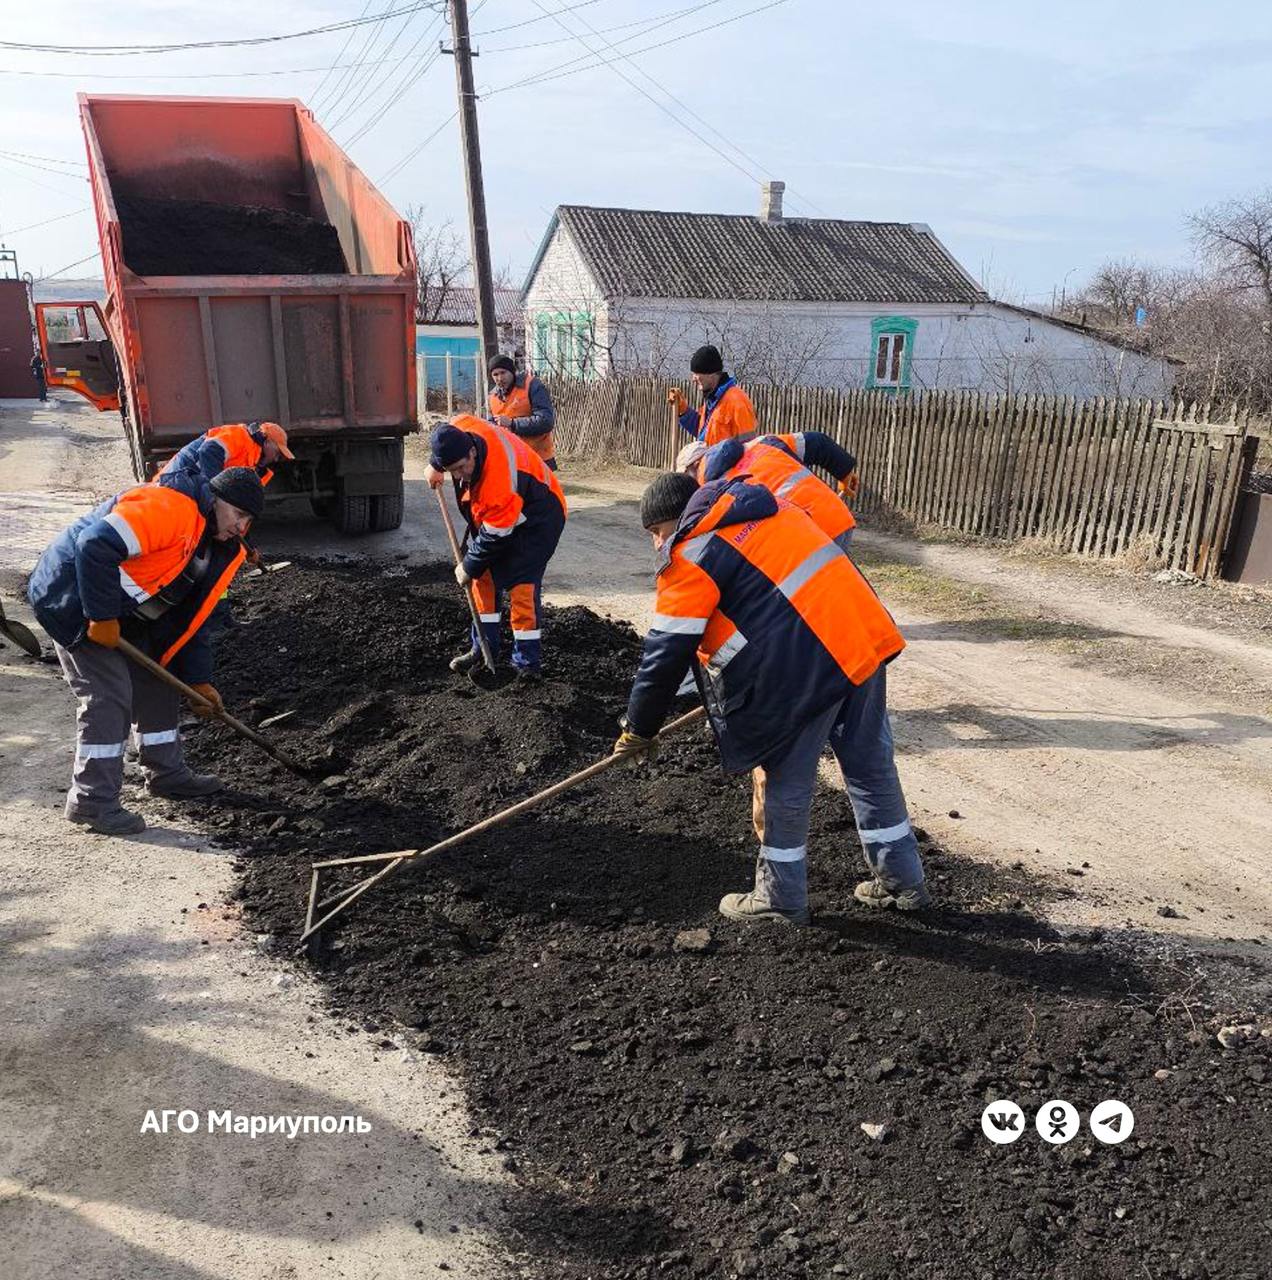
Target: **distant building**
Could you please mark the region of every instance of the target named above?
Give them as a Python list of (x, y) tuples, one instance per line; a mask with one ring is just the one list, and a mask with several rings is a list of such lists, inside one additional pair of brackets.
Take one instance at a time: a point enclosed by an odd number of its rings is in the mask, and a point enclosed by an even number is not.
[(691, 351), (708, 340), (722, 347), (727, 369), (745, 381), (898, 389), (967, 388), (990, 392), (1166, 397), (1173, 386), (1173, 362), (1148, 355), (1126, 339), (991, 299), (926, 225), (783, 217), (781, 182), (764, 183), (760, 216), (684, 213), (560, 205), (552, 217), (522, 290), (529, 362), (538, 370), (592, 377), (614, 372), (685, 376)]
[[(469, 402), (473, 401), (478, 373), (479, 339), (474, 288), (461, 286), (449, 286), (444, 289), (429, 287), (417, 312), (416, 349), (426, 387), (434, 390), (445, 389), (446, 355), (451, 357), (452, 386), (456, 395)], [(519, 290), (498, 287), (494, 290), (499, 350), (507, 354), (524, 355), (524, 327)], [(481, 376), (483, 392), (485, 375), (482, 369)]]

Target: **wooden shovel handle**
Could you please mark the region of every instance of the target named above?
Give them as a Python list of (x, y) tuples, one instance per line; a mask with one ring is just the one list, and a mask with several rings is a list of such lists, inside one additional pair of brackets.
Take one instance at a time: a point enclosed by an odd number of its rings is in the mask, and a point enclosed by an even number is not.
[[(495, 662), (483, 629), (472, 584), (463, 589), (484, 663), (491, 672), (495, 672)], [(454, 527), (441, 490), (436, 488), (435, 492), (451, 548), (454, 561), (457, 568), (462, 562), (462, 555)]]

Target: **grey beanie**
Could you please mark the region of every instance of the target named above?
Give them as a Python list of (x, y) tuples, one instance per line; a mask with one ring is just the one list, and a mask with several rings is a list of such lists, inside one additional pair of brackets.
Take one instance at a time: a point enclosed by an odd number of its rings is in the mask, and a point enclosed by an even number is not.
[(698, 488), (697, 482), (685, 472), (662, 472), (647, 487), (641, 499), (640, 515), (642, 525), (646, 530), (664, 521), (678, 520)]
[(260, 517), (264, 509), (264, 489), (260, 478), (254, 469), (246, 467), (233, 467), (221, 471), (210, 482), (210, 488), (215, 495), (254, 518)]

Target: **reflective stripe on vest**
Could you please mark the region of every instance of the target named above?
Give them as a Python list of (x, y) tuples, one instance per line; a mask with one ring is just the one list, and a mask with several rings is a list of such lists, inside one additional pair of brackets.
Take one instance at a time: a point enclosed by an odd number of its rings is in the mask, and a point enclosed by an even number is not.
[(143, 603), (176, 579), (196, 552), (205, 529), (206, 522), (195, 501), (177, 490), (152, 484), (133, 488), (120, 495), (104, 520), (121, 537), (131, 554), (119, 565), (120, 588), (136, 603)]

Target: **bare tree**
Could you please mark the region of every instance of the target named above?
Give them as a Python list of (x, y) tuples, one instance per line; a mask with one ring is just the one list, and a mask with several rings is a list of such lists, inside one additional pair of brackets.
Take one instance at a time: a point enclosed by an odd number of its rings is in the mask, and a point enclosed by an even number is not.
[(1207, 208), (1189, 218), (1188, 223), (1199, 252), (1236, 291), (1245, 291), (1258, 299), (1265, 319), (1272, 320), (1272, 188), (1244, 199), (1227, 201)]
[(463, 241), (450, 220), (439, 223), (429, 223), (422, 205), (407, 206), (405, 216), (412, 229), (417, 265), (417, 323), (435, 323), (442, 316), (456, 289), (467, 286), (470, 263)]

